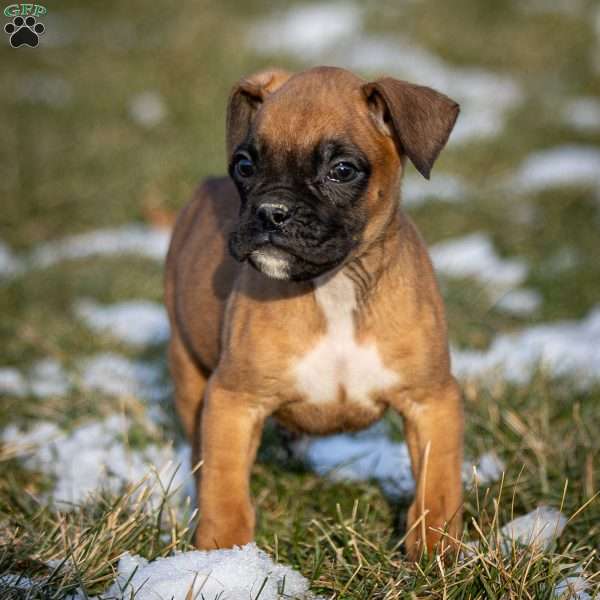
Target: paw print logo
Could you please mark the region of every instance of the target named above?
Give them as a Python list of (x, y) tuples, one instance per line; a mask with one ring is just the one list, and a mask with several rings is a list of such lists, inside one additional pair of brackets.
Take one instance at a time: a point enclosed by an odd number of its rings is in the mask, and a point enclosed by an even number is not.
[(10, 45), (15, 48), (24, 45), (35, 47), (39, 44), (39, 36), (43, 34), (45, 30), (44, 25), (36, 20), (32, 15), (24, 19), (20, 16), (16, 16), (11, 23), (7, 23), (4, 28), (5, 32), (10, 35)]

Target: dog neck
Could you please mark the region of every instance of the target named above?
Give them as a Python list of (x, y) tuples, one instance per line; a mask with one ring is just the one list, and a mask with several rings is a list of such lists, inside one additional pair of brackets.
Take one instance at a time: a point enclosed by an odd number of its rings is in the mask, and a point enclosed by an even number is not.
[(389, 272), (398, 256), (397, 249), (400, 239), (400, 231), (403, 223), (398, 211), (398, 206), (395, 206), (386, 219), (378, 235), (367, 244), (360, 248), (358, 253), (343, 265), (332, 273), (319, 278), (315, 282), (317, 287), (326, 281), (330, 281), (335, 275), (342, 274), (353, 284), (357, 311), (367, 309), (378, 288), (378, 284), (383, 274)]

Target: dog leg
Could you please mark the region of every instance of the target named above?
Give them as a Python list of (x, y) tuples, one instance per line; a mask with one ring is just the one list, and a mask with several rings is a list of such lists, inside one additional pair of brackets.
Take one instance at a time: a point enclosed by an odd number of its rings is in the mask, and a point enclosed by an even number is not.
[(200, 371), (182, 342), (176, 330), (172, 334), (169, 344), (168, 353), (171, 376), (175, 386), (174, 395), (176, 409), (188, 439), (192, 444), (199, 424), (201, 407), (207, 380), (204, 374)]
[(255, 514), (250, 495), (250, 471), (254, 462), (262, 431), (265, 415), (247, 395), (234, 393), (221, 387), (211, 378), (207, 392), (202, 416), (201, 439), (203, 461), (198, 493), (200, 509), (200, 522), (196, 533), (195, 544), (202, 549), (225, 548), (248, 543), (254, 538)]
[(439, 530), (445, 530), (451, 538), (459, 537), (462, 526), (462, 487), (461, 472), (463, 452), (463, 415), (461, 393), (454, 379), (438, 390), (428, 390), (412, 397), (409, 403), (401, 402), (405, 425), (407, 442), (417, 485), (415, 498), (408, 511), (406, 547), (409, 558), (417, 560), (424, 550), (431, 551), (438, 542), (446, 543)]

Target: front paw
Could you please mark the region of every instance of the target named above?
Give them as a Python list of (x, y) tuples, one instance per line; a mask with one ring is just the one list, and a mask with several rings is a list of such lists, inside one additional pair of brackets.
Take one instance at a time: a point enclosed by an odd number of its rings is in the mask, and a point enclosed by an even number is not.
[(407, 517), (407, 535), (405, 541), (405, 548), (407, 556), (411, 561), (418, 561), (425, 551), (430, 554), (436, 551), (440, 554), (446, 554), (448, 549), (455, 549), (458, 545), (457, 540), (460, 536), (461, 526), (461, 519), (459, 514), (447, 519), (441, 512), (427, 511), (424, 519), (420, 518), (421, 514), (414, 502), (409, 509)]
[(202, 517), (195, 533), (194, 542), (195, 546), (199, 549), (206, 550), (212, 550), (224, 548), (230, 548), (234, 546), (242, 546), (253, 541), (254, 537), (254, 512), (245, 510), (229, 516), (222, 516), (217, 519)]

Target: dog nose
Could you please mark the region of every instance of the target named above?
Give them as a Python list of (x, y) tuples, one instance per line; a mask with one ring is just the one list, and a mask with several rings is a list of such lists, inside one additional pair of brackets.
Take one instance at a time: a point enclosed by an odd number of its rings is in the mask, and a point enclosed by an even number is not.
[(258, 217), (266, 228), (279, 228), (290, 218), (289, 210), (285, 205), (273, 203), (263, 203), (258, 207), (257, 212)]

